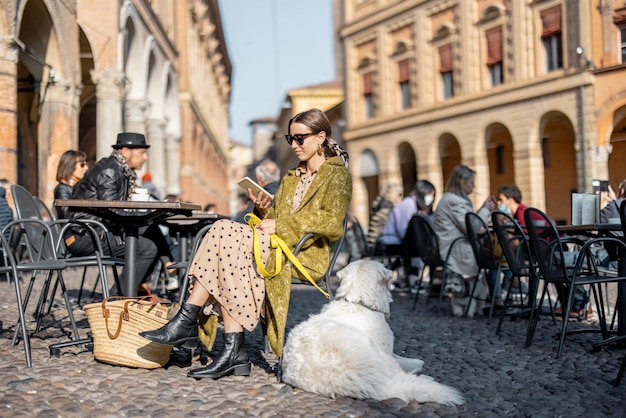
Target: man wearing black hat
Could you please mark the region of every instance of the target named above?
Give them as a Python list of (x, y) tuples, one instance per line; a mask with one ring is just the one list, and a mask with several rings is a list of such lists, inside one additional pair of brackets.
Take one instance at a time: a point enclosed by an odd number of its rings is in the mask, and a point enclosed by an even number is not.
[[(85, 173), (84, 177), (75, 185), (72, 199), (100, 200), (128, 200), (130, 195), (136, 187), (137, 177), (135, 170), (140, 170), (148, 159), (147, 150), (150, 146), (146, 141), (144, 135), (137, 133), (120, 133), (117, 137), (117, 143), (112, 146), (114, 150), (110, 156), (101, 159)], [(155, 224), (145, 228), (141, 228), (137, 244), (137, 257), (136, 272), (141, 284), (145, 281), (150, 273), (160, 252), (165, 251), (168, 256), (169, 250), (162, 234)], [(80, 228), (75, 228), (64, 237), (69, 251), (76, 256), (92, 255), (95, 251), (89, 236)], [(123, 233), (113, 225), (109, 225), (109, 241), (112, 245), (113, 256), (123, 258), (125, 254), (125, 248), (123, 242)], [(73, 212), (70, 219), (95, 219), (105, 223), (101, 218), (82, 212)], [(103, 250), (108, 253), (108, 244), (104, 241)]]

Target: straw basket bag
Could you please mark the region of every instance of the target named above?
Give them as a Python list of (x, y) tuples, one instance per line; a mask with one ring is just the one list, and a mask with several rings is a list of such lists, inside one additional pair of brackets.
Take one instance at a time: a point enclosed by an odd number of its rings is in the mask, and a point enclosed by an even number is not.
[(169, 301), (163, 300), (159, 304), (149, 301), (150, 296), (144, 297), (129, 298), (114, 296), (106, 298), (100, 303), (87, 304), (84, 307), (94, 340), (94, 357), (99, 361), (115, 365), (150, 369), (164, 366), (169, 360), (172, 347), (148, 341), (139, 335), (139, 332), (158, 329), (168, 322), (167, 318)]

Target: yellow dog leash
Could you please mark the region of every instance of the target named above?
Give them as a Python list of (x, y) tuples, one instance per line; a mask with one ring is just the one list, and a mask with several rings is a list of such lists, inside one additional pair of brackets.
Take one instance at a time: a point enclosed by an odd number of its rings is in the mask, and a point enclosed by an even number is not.
[(293, 253), (282, 238), (275, 234), (270, 235), (271, 248), (276, 249), (276, 267), (275, 271), (270, 273), (266, 270), (261, 258), (260, 240), (256, 226), (261, 221), (257, 216), (252, 213), (247, 213), (244, 218), (248, 225), (253, 229), (254, 239), (253, 245), (255, 261), (259, 270), (264, 277), (269, 278), (274, 277), (279, 274), (282, 268), (282, 254), (284, 253), (288, 259), (297, 270), (314, 286), (329, 300), (330, 295), (318, 286), (301, 263)]

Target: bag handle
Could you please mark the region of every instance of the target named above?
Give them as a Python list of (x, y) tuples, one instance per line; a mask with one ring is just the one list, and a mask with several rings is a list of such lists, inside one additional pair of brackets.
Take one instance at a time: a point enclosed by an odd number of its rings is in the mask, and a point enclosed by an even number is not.
[[(121, 332), (122, 322), (123, 320), (128, 321), (129, 319), (129, 315), (128, 308), (129, 304), (138, 302), (144, 300), (152, 299), (155, 296), (147, 295), (149, 296), (134, 297), (112, 296), (103, 299), (102, 303), (102, 314), (105, 321), (108, 336), (112, 339), (116, 339)], [(109, 329), (109, 324), (108, 320), (110, 316), (110, 310), (107, 308), (106, 303), (114, 299), (121, 300), (125, 300), (123, 312), (120, 313), (118, 320), (117, 328), (114, 334)], [(170, 301), (166, 299), (159, 298), (160, 300), (158, 303), (169, 303)], [(150, 303), (155, 306), (157, 303)]]

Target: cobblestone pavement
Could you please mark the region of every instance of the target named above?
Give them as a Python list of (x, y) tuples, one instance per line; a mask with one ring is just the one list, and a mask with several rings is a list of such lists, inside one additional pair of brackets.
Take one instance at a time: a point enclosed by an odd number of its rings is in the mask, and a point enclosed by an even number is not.
[[(592, 353), (591, 344), (600, 338), (598, 334), (580, 334), (567, 336), (563, 355), (557, 359), (555, 354), (558, 342), (554, 337), (560, 328), (552, 324), (548, 317), (541, 317), (534, 342), (530, 348), (523, 348), (527, 322), (521, 318), (515, 321), (505, 320), (501, 337), (495, 334), (497, 321), (481, 316), (470, 319), (452, 318), (447, 302), (439, 315), (435, 299), (420, 298), (415, 311), (411, 295), (396, 292), (389, 323), (396, 335), (395, 353), (425, 360), (424, 372), (440, 382), (459, 388), (467, 402), (459, 408), (391, 399), (386, 401), (358, 400), (348, 398), (330, 399), (303, 391), (278, 382), (272, 368), (276, 363), (275, 356), (263, 353), (263, 340), (259, 330), (246, 336), (255, 365), (251, 377), (227, 377), (216, 381), (204, 379), (199, 381), (186, 377), (187, 370), (202, 363), (184, 364), (186, 351), (176, 351), (175, 363), (166, 369), (146, 370), (112, 366), (95, 361), (91, 352), (83, 346), (63, 349), (60, 357), (51, 357), (47, 346), (52, 343), (65, 341), (68, 324), (61, 301), (46, 319), (48, 327), (32, 338), (33, 368), (26, 368), (22, 344), (12, 347), (11, 338), (16, 317), (13, 288), (3, 278), (0, 289), (4, 296), (0, 304), (0, 319), (3, 325), (0, 333), (0, 417), (167, 417), (171, 416), (226, 417), (254, 416), (265, 417), (552, 417), (623, 417), (626, 413), (626, 382), (616, 389), (609, 382), (615, 377), (625, 346), (611, 346)], [(288, 327), (306, 318), (309, 313), (318, 311), (326, 299), (312, 288), (295, 288), (293, 295)], [(76, 309), (82, 335), (88, 331), (88, 325), (82, 310)], [(78, 288), (79, 274), (66, 274), (70, 289)], [(570, 329), (577, 329), (594, 324), (573, 321)], [(59, 331), (58, 320), (62, 321), (63, 331)]]

